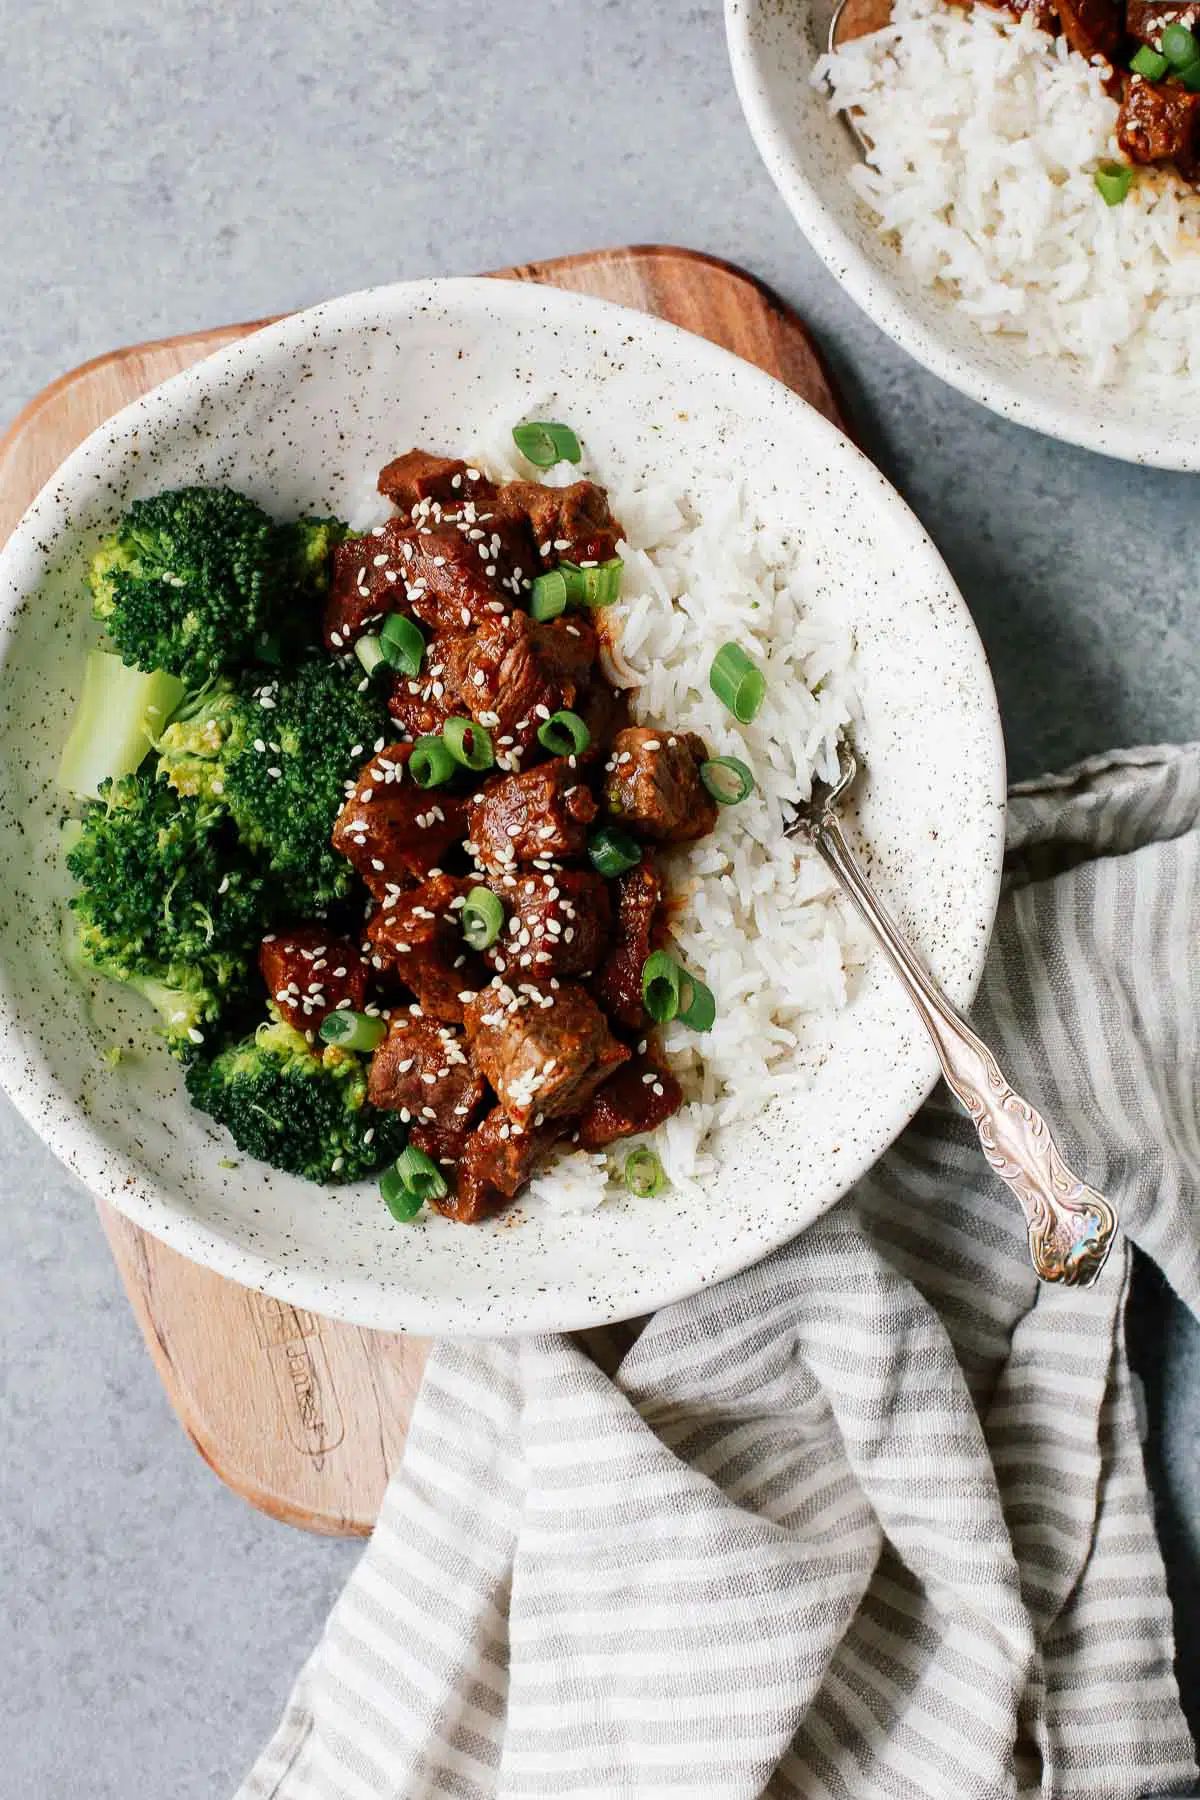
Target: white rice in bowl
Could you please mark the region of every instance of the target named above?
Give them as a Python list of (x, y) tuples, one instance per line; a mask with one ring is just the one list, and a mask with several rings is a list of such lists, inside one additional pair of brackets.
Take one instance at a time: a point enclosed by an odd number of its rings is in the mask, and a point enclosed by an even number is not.
[[(559, 486), (587, 475), (604, 485), (627, 534), (622, 598), (605, 612), (606, 673), (628, 690), (635, 721), (698, 732), (714, 755), (737, 755), (754, 771), (755, 792), (738, 806), (722, 808), (712, 835), (659, 856), (670, 891), (673, 946), (681, 961), (712, 988), (718, 1015), (704, 1035), (672, 1024), (659, 1037), (687, 1098), (682, 1110), (647, 1138), (620, 1141), (605, 1156), (565, 1150), (531, 1184), (520, 1205), (549, 1214), (590, 1210), (619, 1190), (624, 1162), (636, 1142), (653, 1146), (673, 1187), (701, 1186), (717, 1164), (723, 1127), (759, 1115), (772, 1098), (807, 1085), (822, 1047), (821, 1019), (846, 1002), (849, 981), (866, 948), (863, 931), (813, 849), (784, 839), (784, 829), (815, 780), (835, 775), (839, 737), (856, 716), (852, 633), (822, 605), (820, 580), (799, 533), (771, 526), (749, 506), (734, 481), (681, 493), (669, 485), (631, 485), (613, 470), (563, 465), (548, 473), (529, 469), (511, 448), (510, 418), (477, 458), (496, 480), (533, 475)], [(766, 698), (754, 723), (742, 727), (710, 690), (709, 671), (717, 649), (732, 639), (757, 658), (766, 676)], [(563, 417), (563, 405), (549, 402), (529, 416)]]
[(1106, 205), (1093, 179), (1101, 162), (1121, 159), (1115, 136), (1118, 105), (1104, 90), (1105, 65), (1092, 65), (1058, 39), (985, 4), (963, 5), (946, 0), (894, 0), (891, 25), (819, 58), (812, 80), (831, 94), (833, 109), (850, 113), (871, 147), (868, 159), (851, 167), (849, 178), (879, 227), (926, 284), (942, 286), (983, 331), (1022, 338), (1036, 355), (1077, 358), (1097, 385), (1124, 373), (1150, 379), (1200, 379), (1200, 194), (1166, 169), (1139, 168), (1125, 202)]

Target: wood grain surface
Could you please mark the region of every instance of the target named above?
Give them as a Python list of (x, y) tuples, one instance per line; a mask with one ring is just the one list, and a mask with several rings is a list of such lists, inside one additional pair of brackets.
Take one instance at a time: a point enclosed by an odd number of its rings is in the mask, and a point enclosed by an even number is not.
[[(373, 1525), (389, 1474), (399, 1457), (428, 1346), (414, 1337), (365, 1331), (283, 1304), (194, 1265), (122, 1217), (103, 1195), (97, 1198), (101, 1221), (152, 1358), (181, 1422), (202, 1456), (232, 1489), (273, 1517), (328, 1535), (366, 1535)], [(822, 359), (804, 325), (772, 294), (743, 271), (691, 251), (645, 245), (604, 251), (498, 271), (497, 278), (539, 282), (607, 299), (657, 315), (728, 348), (777, 377), (844, 430), (846, 422)], [(269, 321), (257, 321), (119, 349), (63, 376), (27, 406), (0, 444), (0, 542), (68, 454), (105, 419), (156, 384)], [(614, 1350), (601, 1335), (589, 1334), (589, 1348), (606, 1362)]]

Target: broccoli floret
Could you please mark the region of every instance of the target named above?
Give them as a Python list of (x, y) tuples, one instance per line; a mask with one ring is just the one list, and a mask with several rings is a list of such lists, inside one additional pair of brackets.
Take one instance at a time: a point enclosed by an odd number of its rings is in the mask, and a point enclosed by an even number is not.
[(323, 659), (304, 663), (288, 674), (239, 686), (221, 683), (180, 712), (159, 741), (160, 769), (177, 791), (228, 807), (243, 844), (260, 856), (279, 883), (279, 896), (307, 911), (347, 894), (353, 881), (349, 864), (331, 847), (331, 832), (345, 798), (344, 783), (387, 729), (387, 713), (377, 694), (359, 691), (362, 673)]
[(165, 670), (195, 687), (220, 672), (257, 659), (277, 645), (277, 634), (308, 623), (302, 600), (324, 593), (329, 554), (342, 530), (336, 521), (310, 520), (278, 527), (252, 499), (226, 487), (187, 487), (134, 502), (114, 534), (101, 543), (90, 568), (94, 616), (103, 621), (124, 662), (144, 670)]
[(378, 1110), (368, 1103), (366, 1069), (359, 1057), (329, 1046), (319, 1055), (300, 1033), (284, 1023), (271, 1023), (214, 1057), (197, 1059), (187, 1068), (186, 1083), (192, 1102), (226, 1128), (241, 1151), (286, 1172), (322, 1183), (357, 1181), (376, 1172), (401, 1152), (407, 1132), (397, 1113)]
[(267, 881), (249, 864), (223, 811), (196, 799), (181, 799), (163, 782), (143, 772), (103, 784), (100, 800), (86, 807), (66, 863), (80, 885), (70, 903), (79, 924), (72, 959), (84, 969), (124, 984), (157, 1006), (170, 1050), (187, 1058), (210, 1036), (231, 1003), (248, 995), (254, 983), (253, 944), (263, 927), (268, 901)]

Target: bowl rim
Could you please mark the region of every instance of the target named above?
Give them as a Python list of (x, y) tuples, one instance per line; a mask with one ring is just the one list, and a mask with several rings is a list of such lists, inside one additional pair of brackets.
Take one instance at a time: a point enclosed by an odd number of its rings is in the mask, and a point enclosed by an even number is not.
[[(1113, 389), (1095, 389), (1092, 409), (1070, 407), (1021, 390), (1002, 375), (982, 369), (975, 361), (953, 355), (945, 346), (938, 331), (898, 295), (884, 265), (866, 254), (848, 233), (792, 155), (759, 77), (751, 24), (763, 0), (723, 0), (727, 48), (738, 101), (760, 157), (794, 219), (821, 261), (859, 308), (881, 331), (929, 372), (997, 415), (1051, 438), (1124, 462), (1182, 473), (1200, 472), (1200, 425), (1189, 441), (1176, 434), (1168, 445), (1160, 435), (1127, 423), (1118, 404), (1106, 404)], [(1031, 368), (1044, 359), (1030, 358)]]
[[(603, 1305), (580, 1300), (568, 1307), (554, 1279), (523, 1295), (514, 1323), (479, 1315), (462, 1298), (407, 1295), (403, 1322), (397, 1320), (395, 1294), (367, 1277), (333, 1273), (315, 1262), (280, 1264), (211, 1221), (187, 1213), (165, 1194), (151, 1170), (93, 1130), (79, 1101), (60, 1082), (36, 1038), (27, 1036), (0, 983), (0, 1086), (38, 1137), (86, 1186), (151, 1235), (214, 1272), (292, 1304), (370, 1328), (437, 1334), (493, 1336), (586, 1329), (658, 1309), (751, 1267), (806, 1228), (782, 1219), (746, 1240), (717, 1238), (706, 1269), (675, 1274), (665, 1261), (655, 1279), (614, 1273)], [(1006, 802), (1006, 762), (999, 707), (984, 647), (965, 600), (936, 547), (895, 488), (849, 438), (786, 384), (710, 340), (636, 309), (558, 288), (479, 277), (423, 278), (355, 291), (272, 321), (165, 380), (101, 423), (50, 476), (0, 549), (0, 581), (29, 591), (29, 564), (42, 569), (51, 559), (41, 512), (59, 504), (59, 491), (91, 463), (100, 445), (121, 435), (136, 416), (140, 431), (153, 432), (158, 418), (182, 397), (218, 383), (222, 372), (259, 346), (268, 354), (286, 353), (304, 342), (316, 321), (351, 326), (382, 308), (418, 298), (494, 304), (498, 288), (516, 305), (546, 306), (587, 319), (599, 312), (636, 322), (640, 335), (683, 342), (694, 365), (725, 369), (735, 364), (739, 379), (761, 387), (787, 409), (802, 408), (817, 439), (825, 438), (831, 453), (855, 463), (920, 533), (932, 564), (939, 568), (962, 631), (964, 649), (981, 675), (989, 804), (997, 809), (1000, 845)], [(931, 1046), (926, 1079), (905, 1115), (878, 1127), (853, 1165), (831, 1169), (811, 1216), (818, 1219), (864, 1175), (909, 1123), (939, 1079)], [(968, 1004), (982, 976), (1001, 885), (1002, 856), (997, 854), (993, 868), (979, 871), (976, 893), (979, 916), (987, 921), (959, 1002)], [(0, 671), (5, 664), (17, 609), (0, 593)]]

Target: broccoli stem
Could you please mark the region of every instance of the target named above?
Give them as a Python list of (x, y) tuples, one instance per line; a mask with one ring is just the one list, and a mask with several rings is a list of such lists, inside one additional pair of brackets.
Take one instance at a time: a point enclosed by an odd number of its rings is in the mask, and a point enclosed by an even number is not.
[(95, 650), (88, 655), (79, 701), (71, 730), (63, 750), (58, 777), (60, 788), (80, 798), (97, 798), (101, 782), (135, 772), (185, 694), (184, 683), (161, 671), (146, 673), (125, 665), (118, 656)]

